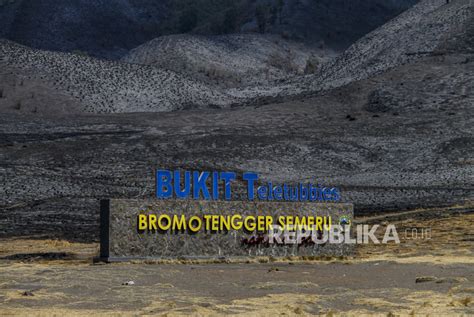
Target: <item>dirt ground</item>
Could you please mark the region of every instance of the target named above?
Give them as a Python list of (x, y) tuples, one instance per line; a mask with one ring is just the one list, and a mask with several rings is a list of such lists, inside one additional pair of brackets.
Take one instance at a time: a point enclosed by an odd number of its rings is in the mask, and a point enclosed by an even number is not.
[(46, 316), (81, 315), (148, 315), (171, 316), (188, 315), (203, 316), (228, 314), (251, 316), (290, 315), (354, 316), (369, 314), (385, 316), (410, 315), (436, 316), (443, 315), (467, 316), (474, 314), (474, 214), (470, 208), (454, 207), (446, 210), (423, 210), (357, 219), (357, 223), (395, 224), (402, 244), (359, 246), (354, 257), (317, 259), (287, 258), (281, 259), (261, 258), (238, 262), (182, 262), (94, 264), (91, 259), (99, 252), (97, 243), (71, 243), (66, 241), (35, 238), (2, 239), (0, 246), (0, 315), (42, 315)]

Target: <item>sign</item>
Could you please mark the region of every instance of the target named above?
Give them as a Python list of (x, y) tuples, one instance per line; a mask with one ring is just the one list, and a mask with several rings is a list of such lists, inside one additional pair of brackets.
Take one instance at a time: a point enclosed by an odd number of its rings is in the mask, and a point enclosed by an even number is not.
[[(203, 258), (223, 258), (265, 256), (283, 257), (288, 256), (315, 256), (326, 255), (339, 256), (351, 254), (354, 245), (338, 244), (318, 241), (326, 230), (335, 225), (351, 223), (353, 216), (353, 208), (352, 204), (302, 202), (218, 201), (169, 199), (165, 200), (131, 200), (113, 199), (101, 201), (101, 242), (100, 259), (106, 261), (126, 261), (136, 259), (159, 259), (182, 258), (192, 259)], [(295, 228), (304, 228), (316, 233), (317, 237), (306, 234), (301, 238), (292, 234)], [(273, 227), (282, 229), (275, 231)]]
[[(210, 172), (157, 170), (156, 175), (156, 199), (144, 200), (137, 199), (133, 200), (115, 199), (101, 201), (101, 244), (100, 259), (107, 261), (119, 261), (137, 259), (200, 258), (215, 258), (261, 256), (273, 256), (278, 257), (291, 256), (346, 255), (354, 248), (331, 238), (335, 235), (326, 235), (331, 229), (336, 236), (350, 233), (348, 227), (353, 218), (353, 205), (339, 203), (341, 196), (339, 189), (312, 183), (291, 185), (262, 182), (256, 173), (246, 172), (239, 176), (234, 172)], [(247, 188), (247, 201), (234, 200), (232, 184), (238, 180)]]

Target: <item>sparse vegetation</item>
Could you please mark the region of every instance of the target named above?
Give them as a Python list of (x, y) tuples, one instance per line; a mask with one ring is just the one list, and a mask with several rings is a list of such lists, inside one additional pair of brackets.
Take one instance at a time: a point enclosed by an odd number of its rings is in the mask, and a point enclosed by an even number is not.
[(306, 74), (315, 74), (318, 69), (320, 62), (318, 58), (315, 56), (313, 55), (307, 60), (304, 72)]
[(234, 34), (232, 35), (212, 36), (174, 35), (158, 38), (142, 45), (133, 51), (123, 59), (130, 63), (149, 65), (160, 68), (164, 68), (204, 82), (226, 88), (247, 86), (255, 84), (264, 84), (270, 81), (278, 80), (304, 73), (306, 61), (312, 54), (316, 56), (321, 51), (315, 51), (299, 43), (286, 41), (277, 36), (271, 35), (247, 34)]
[(77, 55), (86, 57), (90, 55), (86, 52), (81, 50), (76, 49), (78, 50), (74, 50), (70, 53)]
[(269, 58), (268, 63), (272, 66), (279, 69), (283, 70), (288, 73), (296, 73), (298, 70), (297, 64), (296, 66), (294, 62), (294, 57), (291, 51), (286, 54), (278, 53), (272, 54)]
[[(243, 46), (243, 38), (191, 36), (166, 37), (168, 56), (151, 45), (135, 56), (143, 56), (153, 52), (169, 65), (176, 52), (187, 52), (187, 59), (176, 59), (176, 65), (186, 65), (183, 73), (155, 64), (134, 65), (30, 49), (9, 43), (2, 44), (1, 95), (8, 94), (0, 103), (8, 113), (0, 116), (2, 130), (0, 164), (5, 180), (0, 201), (2, 208), (2, 237), (17, 237), (4, 242), (0, 295), (6, 313), (71, 314), (76, 307), (79, 315), (89, 313), (88, 304), (103, 314), (121, 311), (145, 314), (192, 312), (203, 315), (243, 313), (258, 315), (287, 314), (364, 315), (369, 312), (387, 315), (450, 315), (474, 313), (471, 234), (474, 221), (471, 180), (472, 154), (471, 90), (474, 74), (472, 57), (461, 63), (452, 61), (466, 52), (464, 34), (456, 33), (464, 14), (453, 14), (442, 23), (447, 26), (441, 37), (436, 23), (452, 10), (435, 14), (414, 12), (415, 21), (400, 31), (406, 20), (393, 27), (383, 27), (328, 64), (280, 39), (268, 41), (269, 35), (252, 34), (260, 46)], [(181, 257), (174, 262), (191, 264), (160, 267), (122, 264), (118, 269), (85, 265), (84, 249), (90, 258), (98, 253), (98, 199), (109, 196), (119, 198), (152, 197), (155, 165), (177, 168), (216, 170), (256, 170), (266, 177), (297, 183), (320, 177), (344, 189), (344, 196), (356, 206), (359, 223), (396, 224), (399, 235), (406, 228), (430, 228), (430, 239), (416, 241), (402, 238), (401, 244), (361, 244), (353, 258), (307, 256), (287, 259), (296, 262), (291, 266), (281, 265), (276, 257), (256, 258), (252, 261), (270, 265), (214, 266), (187, 262)], [(88, 112), (137, 112), (119, 115), (55, 115), (56, 103), (66, 97), (78, 99)], [(216, 80), (239, 76), (245, 80), (260, 80), (234, 89), (217, 88), (200, 77)], [(26, 243), (19, 249), (20, 238), (34, 236), (88, 244), (73, 247), (62, 243), (53, 250), (44, 239)], [(444, 57), (406, 58), (405, 52), (438, 50), (447, 47)], [(236, 199), (246, 198), (244, 182), (236, 181)], [(288, 78), (289, 71), (304, 71), (314, 75)], [(455, 35), (458, 47), (445, 45), (444, 39)], [(189, 113), (150, 113), (184, 109), (197, 109)], [(422, 206), (434, 206), (432, 210), (397, 212)], [(250, 283), (236, 283), (235, 270)], [(120, 286), (131, 277), (137, 284), (132, 287)], [(267, 28), (279, 13), (272, 8)], [(230, 23), (240, 16), (225, 18), (214, 23)], [(440, 205), (469, 204), (450, 209)], [(26, 88), (14, 87), (24, 78)], [(235, 105), (231, 112), (217, 110)], [(74, 265), (64, 263), (70, 254)], [(59, 105), (69, 111), (70, 102)], [(461, 6), (461, 0), (447, 7)], [(98, 291), (111, 296), (97, 297)], [(205, 13), (197, 11), (198, 21)], [(197, 69), (198, 78), (190, 78)], [(231, 55), (229, 47), (239, 52)], [(219, 285), (216, 291), (216, 268)]]
[[(332, 45), (343, 40), (343, 47), (364, 35), (366, 31), (375, 28), (388, 19), (395, 16), (417, 0), (404, 0), (402, 5), (394, 1), (366, 0), (342, 1), (323, 0), (319, 1), (277, 0), (221, 0), (121, 1), (116, 5), (111, 5), (104, 1), (99, 1), (93, 6), (83, 6), (80, 1), (50, 1), (47, 6), (40, 1), (0, 0), (0, 6), (3, 10), (0, 26), (3, 36), (26, 45), (49, 50), (60, 50), (60, 43), (70, 43), (61, 49), (71, 52), (74, 48), (86, 51), (89, 55), (109, 59), (116, 59), (126, 50), (139, 45), (146, 41), (160, 36), (185, 32), (196, 34), (228, 34), (243, 31), (279, 34), (286, 31), (295, 38), (305, 39), (312, 42), (319, 40), (326, 35), (320, 32), (322, 28), (338, 31), (331, 33), (334, 39), (328, 44)], [(369, 19), (353, 19), (352, 16), (363, 14), (371, 9), (375, 14)], [(57, 14), (49, 16), (49, 10), (56, 10), (58, 5), (69, 14)], [(13, 32), (19, 26), (20, 21), (24, 24), (22, 32)], [(74, 23), (68, 22), (68, 16), (76, 16)], [(81, 43), (75, 47), (70, 46), (75, 40)], [(104, 19), (110, 19), (114, 23), (105, 23)], [(36, 38), (35, 34), (42, 34), (41, 40)], [(327, 14), (339, 10), (341, 14)], [(37, 14), (45, 18), (34, 19)], [(355, 10), (347, 10), (349, 4)]]
[(265, 33), (267, 22), (267, 17), (268, 13), (267, 10), (267, 6), (263, 5), (264, 4), (260, 4), (256, 6), (255, 12), (255, 16), (259, 32), (261, 33)]

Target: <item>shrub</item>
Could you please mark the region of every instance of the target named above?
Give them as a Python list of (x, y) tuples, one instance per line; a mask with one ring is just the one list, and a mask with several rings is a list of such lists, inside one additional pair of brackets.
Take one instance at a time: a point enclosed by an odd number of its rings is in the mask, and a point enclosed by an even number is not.
[(318, 58), (314, 56), (310, 56), (306, 62), (305, 71), (304, 69), (305, 74), (312, 74), (316, 72), (319, 66), (320, 62)]
[(76, 49), (77, 50), (73, 50), (71, 53), (76, 55), (88, 57), (90, 55), (87, 52)]
[(293, 73), (298, 71), (298, 67), (295, 64), (293, 60), (293, 55), (291, 52), (287, 55), (284, 55), (276, 53), (269, 56), (268, 63), (269, 65), (287, 72), (289, 73)]

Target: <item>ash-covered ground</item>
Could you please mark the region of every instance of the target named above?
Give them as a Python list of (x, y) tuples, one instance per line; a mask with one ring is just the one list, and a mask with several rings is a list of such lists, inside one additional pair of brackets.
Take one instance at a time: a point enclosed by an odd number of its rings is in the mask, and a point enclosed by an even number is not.
[(473, 150), (472, 79), (474, 64), (471, 55), (432, 56), (364, 81), (357, 82), (321, 95), (281, 103), (224, 110), (200, 110), (163, 113), (51, 116), (4, 114), (0, 117), (0, 175), (4, 193), (1, 197), (1, 236), (44, 234), (48, 236), (89, 241), (98, 239), (98, 199), (110, 197), (151, 197), (154, 191), (154, 170), (159, 168), (178, 169), (256, 171), (264, 180), (279, 183), (316, 182), (341, 188), (343, 201), (354, 202), (357, 215), (423, 207), (465, 204), (474, 198), (473, 181)]
[[(356, 215), (426, 207), (437, 207), (468, 204), (473, 200), (474, 152), (474, 10), (470, 1), (423, 0), (412, 8), (355, 43), (343, 54), (317, 67), (310, 75), (282, 74), (261, 83), (234, 85), (235, 77), (251, 74), (256, 65), (263, 64), (281, 47), (294, 52), (301, 53), (298, 62), (302, 66), (310, 53), (284, 41), (278, 44), (264, 37), (244, 35), (214, 38), (184, 36), (186, 40), (173, 43), (183, 37), (173, 36), (151, 42), (131, 52), (132, 61), (143, 65), (107, 61), (71, 54), (35, 50), (6, 41), (0, 41), (0, 212), (0, 236), (43, 235), (90, 242), (98, 238), (98, 200), (102, 198), (131, 198), (152, 196), (154, 191), (154, 171), (161, 168), (174, 169), (253, 171), (259, 173), (265, 182), (284, 183), (312, 182), (341, 188), (343, 201), (354, 203)], [(202, 81), (196, 71), (208, 58), (234, 79), (220, 84)], [(177, 59), (164, 70), (162, 53), (169, 50)], [(187, 49), (180, 44), (196, 50), (194, 56), (184, 58)], [(236, 59), (235, 54), (251, 48), (255, 51)]]
[[(0, 39), (0, 314), (7, 315), (216, 315), (388, 315), (473, 315), (474, 136), (474, 10), (472, 0), (421, 0), (414, 7), (361, 39), (337, 57), (320, 48), (315, 50), (268, 36), (226, 35), (216, 37), (168, 36), (143, 44), (120, 61), (101, 60), (76, 54), (41, 51)], [(104, 265), (91, 263), (99, 251), (99, 199), (154, 197), (156, 169), (182, 170), (255, 171), (266, 182), (294, 184), (310, 182), (341, 188), (343, 202), (355, 203), (355, 224), (396, 225), (401, 244), (357, 245), (355, 257), (335, 258), (292, 257), (280, 258), (251, 258), (246, 263), (225, 259), (221, 262), (176, 260)], [(237, 179), (233, 199), (244, 199), (245, 190), (242, 181)], [(412, 237), (428, 229), (430, 236)], [(8, 8), (27, 1), (8, 2)]]

